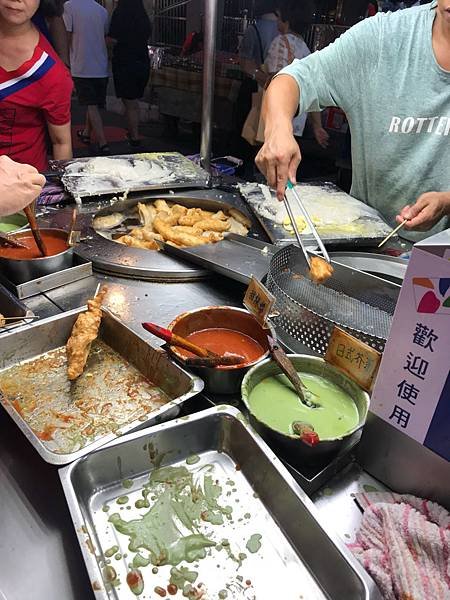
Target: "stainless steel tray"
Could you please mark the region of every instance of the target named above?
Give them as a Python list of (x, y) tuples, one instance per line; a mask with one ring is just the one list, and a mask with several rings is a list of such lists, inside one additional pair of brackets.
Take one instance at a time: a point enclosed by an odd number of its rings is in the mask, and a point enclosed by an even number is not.
[[(97, 600), (129, 600), (135, 597), (125, 582), (129, 566), (135, 555), (130, 549), (128, 536), (118, 532), (108, 519), (111, 513), (118, 513), (125, 522), (140, 518), (149, 511), (135, 507), (156, 468), (165, 466), (186, 467), (195, 473), (194, 479), (202, 490), (202, 474), (209, 473), (222, 489), (217, 501), (221, 506), (232, 505), (231, 519), (218, 526), (203, 522), (198, 530), (220, 545), (209, 549), (204, 559), (180, 563), (197, 573), (195, 588), (206, 590), (203, 599), (219, 598), (256, 600), (295, 599), (315, 600), (329, 598), (338, 600), (381, 599), (378, 589), (337, 536), (321, 524), (314, 506), (265, 443), (243, 422), (241, 414), (233, 408), (222, 406), (124, 437), (61, 470), (60, 475), (82, 552)], [(155, 586), (167, 590), (171, 565), (160, 565), (155, 574), (151, 565), (140, 568), (145, 585), (142, 597), (156, 599)], [(260, 535), (261, 546), (249, 549), (245, 543), (256, 534)], [(103, 580), (102, 574), (111, 577), (111, 566), (117, 575), (113, 585)], [(180, 538), (188, 535), (178, 520)], [(199, 461), (190, 467), (192, 457)], [(166, 521), (166, 527), (171, 527), (170, 517)]]
[[(379, 213), (372, 208), (373, 215), (363, 217), (362, 215), (355, 223), (367, 227), (368, 230), (378, 227), (379, 233), (373, 234), (328, 234), (318, 229), (319, 234), (326, 245), (332, 247), (342, 247), (346, 246), (353, 247), (376, 247), (392, 230)], [(290, 244), (295, 243), (295, 235), (285, 230), (283, 226), (268, 218), (261, 215), (258, 209), (258, 205), (265, 202), (264, 194), (260, 191), (258, 193), (258, 184), (255, 184), (253, 190), (245, 191), (241, 189), (241, 194), (245, 199), (249, 207), (260, 223), (273, 244), (284, 246)], [(316, 182), (312, 181), (300, 185), (300, 195), (302, 186), (307, 187), (311, 185), (321, 186), (326, 191), (345, 193), (333, 183), (318, 181)], [(315, 248), (317, 245), (314, 237), (310, 234), (300, 234), (306, 246)], [(361, 202), (361, 207), (366, 206)]]
[[(86, 163), (94, 157), (77, 158), (67, 161), (50, 161), (50, 167), (56, 171), (63, 171), (61, 180), (66, 190), (75, 197), (82, 197), (109, 195), (127, 192), (176, 189), (181, 188), (189, 188), (208, 187), (209, 175), (206, 171), (179, 153), (175, 152), (157, 152), (153, 153), (143, 153), (126, 155), (114, 155), (107, 157), (112, 160), (119, 159), (131, 161), (137, 160), (144, 160), (167, 169), (172, 173), (172, 178), (165, 182), (153, 183), (149, 181), (124, 181), (113, 176), (109, 177), (93, 177), (89, 174), (85, 176), (71, 176), (66, 173), (67, 167), (75, 163)], [(88, 179), (90, 184), (90, 189), (85, 188), (82, 183)], [(96, 187), (91, 187), (92, 181), (96, 183)]]
[[(177, 416), (183, 402), (203, 390), (203, 382), (197, 377), (191, 375), (169, 359), (166, 353), (154, 348), (109, 312), (105, 310), (98, 338), (132, 365), (170, 398), (168, 403), (153, 410), (113, 432), (108, 431), (99, 436), (93, 435), (92, 439), (83, 447), (73, 452), (61, 453), (52, 448), (52, 444), (41, 440), (15, 408), (0, 394), (0, 403), (44, 460), (52, 464), (60, 465), (69, 463), (114, 439), (118, 436)], [(85, 309), (81, 308), (44, 320), (25, 329), (2, 336), (0, 350), (0, 375), (11, 367), (23, 362), (33, 360), (65, 345), (78, 314)], [(39, 378), (42, 388), (42, 395), (54, 393), (48, 402), (51, 406), (53, 395), (66, 409), (77, 395), (77, 389), (71, 388), (65, 378), (60, 386), (60, 372), (50, 360), (48, 373)], [(115, 391), (110, 382), (100, 371), (99, 375), (86, 373), (81, 376), (76, 385), (85, 378), (84, 386), (93, 385), (99, 394), (111, 394), (106, 398), (113, 401)], [(114, 411), (113, 405), (110, 412)]]
[(164, 251), (169, 254), (188, 261), (243, 283), (249, 283), (253, 275), (261, 280), (267, 275), (271, 259), (278, 249), (271, 244), (262, 242), (252, 238), (229, 233), (225, 235), (225, 239), (215, 244), (205, 245), (192, 248), (178, 248), (168, 244), (164, 244)]
[(73, 259), (73, 266), (69, 268), (20, 284), (13, 283), (0, 272), (0, 282), (19, 299), (24, 299), (88, 277), (92, 275), (92, 263), (84, 257), (74, 254)]

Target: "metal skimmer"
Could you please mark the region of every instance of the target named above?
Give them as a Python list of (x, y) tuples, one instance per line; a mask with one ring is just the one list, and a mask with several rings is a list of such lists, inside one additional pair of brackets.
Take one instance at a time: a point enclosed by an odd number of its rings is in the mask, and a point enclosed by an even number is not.
[(267, 279), (267, 287), (276, 298), (276, 308), (277, 316), (273, 319), (274, 323), (293, 338), (321, 355), (325, 354), (334, 326), (337, 325), (382, 353), (388, 335), (399, 292), (400, 286), (332, 261), (334, 272), (332, 277), (323, 285), (316, 285), (308, 278), (303, 255), (298, 247), (290, 245), (277, 252), (272, 258)]

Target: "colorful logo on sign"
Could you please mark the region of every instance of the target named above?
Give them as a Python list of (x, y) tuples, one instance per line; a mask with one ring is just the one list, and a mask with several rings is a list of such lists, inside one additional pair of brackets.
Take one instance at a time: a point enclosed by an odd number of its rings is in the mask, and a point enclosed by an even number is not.
[(413, 282), (416, 305), (417, 312), (423, 314), (448, 314), (450, 317), (450, 278), (422, 278), (414, 277)]

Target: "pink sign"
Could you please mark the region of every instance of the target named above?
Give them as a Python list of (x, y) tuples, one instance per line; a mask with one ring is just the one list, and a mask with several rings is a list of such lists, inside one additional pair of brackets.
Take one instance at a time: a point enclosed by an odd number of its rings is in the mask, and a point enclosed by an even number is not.
[(450, 461), (450, 265), (448, 260), (415, 246), (412, 254), (400, 295), (371, 401), (371, 411), (411, 437)]

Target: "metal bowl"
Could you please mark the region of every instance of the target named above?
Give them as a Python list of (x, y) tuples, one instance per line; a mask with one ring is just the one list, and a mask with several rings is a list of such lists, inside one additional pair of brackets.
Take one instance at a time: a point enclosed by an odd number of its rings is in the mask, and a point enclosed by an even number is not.
[[(229, 394), (238, 393), (244, 376), (248, 370), (269, 356), (268, 333), (275, 339), (276, 335), (273, 329), (264, 330), (252, 314), (243, 309), (223, 306), (201, 308), (181, 314), (169, 325), (169, 329), (181, 337), (185, 337), (194, 332), (209, 328), (225, 328), (244, 333), (259, 343), (265, 351), (261, 358), (256, 361), (242, 365), (214, 368), (201, 367), (193, 369), (205, 382), (205, 389), (212, 393), (219, 394)], [(176, 347), (170, 346), (170, 351), (176, 359), (183, 363), (184, 356)]]
[[(19, 259), (0, 257), (0, 267), (4, 275), (13, 282), (17, 284), (24, 283), (71, 267), (73, 262), (73, 248), (68, 246), (67, 250), (55, 255), (30, 259)], [(60, 229), (41, 228), (41, 233), (50, 233), (56, 237), (67, 240), (67, 232)], [(31, 233), (31, 230), (24, 230), (19, 234)], [(14, 238), (14, 235), (10, 237)]]
[[(321, 376), (340, 387), (351, 396), (355, 403), (359, 414), (359, 420), (357, 425), (343, 437), (321, 441), (316, 445), (312, 447), (301, 441), (297, 436), (281, 433), (255, 417), (250, 410), (249, 401), (250, 393), (257, 384), (268, 377), (281, 374), (281, 370), (276, 363), (269, 359), (253, 367), (245, 376), (241, 386), (242, 399), (248, 411), (250, 422), (262, 437), (292, 465), (299, 468), (313, 466), (325, 465), (337, 454), (353, 443), (354, 437), (360, 435), (360, 430), (365, 424), (370, 402), (369, 395), (339, 370), (329, 364), (321, 358), (304, 355), (289, 355), (291, 361), (298, 372), (310, 373)], [(275, 411), (277, 406), (277, 398), (273, 399)]]

